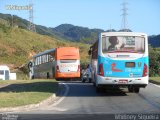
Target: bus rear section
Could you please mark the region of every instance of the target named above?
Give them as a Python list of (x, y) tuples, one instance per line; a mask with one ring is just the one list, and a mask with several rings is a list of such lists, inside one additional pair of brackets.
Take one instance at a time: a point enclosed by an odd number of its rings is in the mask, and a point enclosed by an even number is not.
[(74, 47), (62, 47), (60, 48), (56, 48), (56, 67), (55, 78), (57, 79), (62, 78), (60, 79), (64, 78), (62, 79), (69, 78), (79, 78), (80, 76), (80, 62), (79, 49)]
[(100, 89), (100, 87), (119, 87), (124, 86), (128, 87), (129, 92), (134, 92), (138, 93), (141, 87), (146, 87), (148, 83), (148, 73), (149, 69), (148, 52), (148, 45), (147, 36), (146, 34), (129, 32), (120, 32), (114, 33), (110, 32), (112, 33), (101, 33), (98, 49), (97, 71), (97, 75), (96, 82), (97, 89)]

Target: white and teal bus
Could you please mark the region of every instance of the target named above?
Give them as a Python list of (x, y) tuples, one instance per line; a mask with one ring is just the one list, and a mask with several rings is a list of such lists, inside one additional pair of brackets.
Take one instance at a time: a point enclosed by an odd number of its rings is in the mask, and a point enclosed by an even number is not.
[(91, 54), (92, 76), (92, 81), (96, 87), (97, 92), (101, 91), (102, 89), (101, 88), (115, 87), (119, 87), (124, 86), (128, 87), (128, 91), (131, 92), (139, 93), (139, 91), (141, 87), (145, 88), (146, 87), (148, 83), (149, 75), (148, 71), (149, 71), (148, 49), (148, 42), (147, 35), (143, 33), (129, 32), (104, 32), (99, 35), (99, 40), (94, 43), (90, 48), (89, 53)]

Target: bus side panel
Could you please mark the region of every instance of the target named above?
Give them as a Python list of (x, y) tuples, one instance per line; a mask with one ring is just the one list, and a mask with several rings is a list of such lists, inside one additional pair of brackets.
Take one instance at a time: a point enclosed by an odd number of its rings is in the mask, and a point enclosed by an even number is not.
[(54, 68), (53, 62), (49, 62), (35, 66), (34, 67), (34, 78), (54, 78), (53, 68)]
[(92, 59), (91, 62), (92, 74), (92, 80), (94, 83), (96, 78), (97, 72), (97, 59)]

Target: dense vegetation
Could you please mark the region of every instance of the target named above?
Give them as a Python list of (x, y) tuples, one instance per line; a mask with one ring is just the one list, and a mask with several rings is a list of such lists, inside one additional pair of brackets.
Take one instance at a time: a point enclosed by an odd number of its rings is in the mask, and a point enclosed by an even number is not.
[(62, 34), (63, 34), (64, 38), (66, 38), (72, 41), (81, 42), (83, 42), (89, 44), (95, 42), (98, 38), (98, 34), (104, 30), (98, 29), (90, 29), (85, 27), (81, 27), (68, 24), (62, 24), (58, 26), (54, 29), (58, 32)]
[(151, 77), (152, 76), (155, 77), (160, 76), (160, 48), (152, 48), (150, 45), (149, 50), (149, 59), (150, 69), (149, 73)]
[(149, 44), (153, 47), (160, 47), (160, 33), (159, 35), (155, 35), (149, 36), (148, 41), (149, 39)]

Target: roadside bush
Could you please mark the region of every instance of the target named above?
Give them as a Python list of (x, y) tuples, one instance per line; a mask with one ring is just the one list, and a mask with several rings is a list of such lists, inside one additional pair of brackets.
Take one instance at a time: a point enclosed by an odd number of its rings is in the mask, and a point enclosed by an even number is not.
[(155, 49), (150, 47), (149, 50), (149, 66), (150, 64), (149, 75), (151, 77), (156, 77), (160, 76), (160, 52), (159, 51)]

